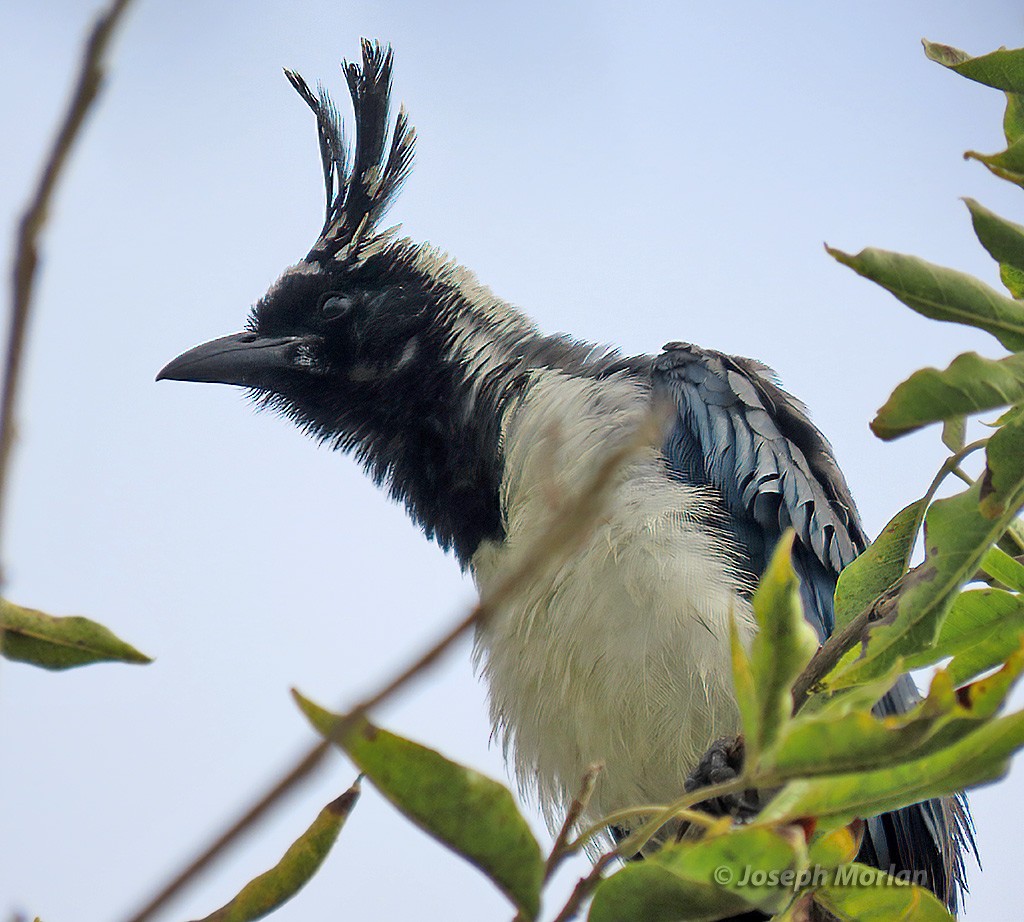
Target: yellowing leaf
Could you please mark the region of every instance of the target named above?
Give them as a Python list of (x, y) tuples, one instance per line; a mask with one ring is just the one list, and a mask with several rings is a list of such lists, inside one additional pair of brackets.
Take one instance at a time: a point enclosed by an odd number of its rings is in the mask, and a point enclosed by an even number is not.
[(934, 646), (908, 655), (903, 661), (907, 669), (924, 668), (948, 657), (954, 657), (945, 669), (954, 685), (960, 685), (977, 675), (1003, 663), (1018, 649), (1024, 629), (1024, 600), (1015, 594), (995, 589), (966, 590), (957, 595), (941, 627)]
[(924, 888), (865, 865), (854, 864), (833, 873), (831, 882), (815, 890), (815, 900), (841, 922), (955, 922), (954, 918), (931, 892)]
[(153, 660), (119, 638), (104, 626), (87, 618), (76, 616), (56, 617), (0, 599), (0, 652), (6, 659), (27, 663), (51, 670), (61, 670), (93, 663), (115, 661), (145, 665)]
[(293, 897), (315, 874), (335, 842), (359, 795), (358, 780), (347, 792), (329, 804), (321, 811), (312, 824), (288, 849), (276, 866), (251, 881), (227, 904), (199, 922), (250, 922), (264, 917)]
[(337, 740), (336, 736), (344, 718), (324, 710), (296, 692), (292, 692), (300, 708), (318, 733), (340, 746), (389, 801), (418, 826), (480, 869), (514, 902), (529, 920), (538, 913), (544, 866), (540, 848), (509, 791), (503, 785), (475, 771), (448, 760), (436, 751), (378, 728), (361, 718)]
[(1010, 757), (1024, 745), (1024, 712), (1018, 712), (1005, 717), (992, 719), (954, 744), (916, 760), (879, 769), (790, 782), (764, 809), (758, 819), (759, 823), (791, 822), (810, 815), (820, 818), (832, 817), (847, 822), (858, 817), (874, 816), (934, 797), (944, 796), (1001, 778), (1008, 771)]

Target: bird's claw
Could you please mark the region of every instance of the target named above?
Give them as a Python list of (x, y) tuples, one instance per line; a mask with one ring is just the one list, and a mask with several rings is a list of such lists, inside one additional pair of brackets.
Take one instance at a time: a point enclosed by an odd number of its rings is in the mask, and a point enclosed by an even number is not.
[[(697, 766), (686, 779), (685, 788), (687, 793), (732, 781), (739, 777), (743, 767), (744, 749), (743, 737), (723, 737), (715, 741), (704, 754)], [(761, 805), (758, 792), (752, 788), (744, 791), (713, 797), (695, 805), (695, 809), (717, 816), (731, 816), (743, 822), (749, 821), (761, 810)]]

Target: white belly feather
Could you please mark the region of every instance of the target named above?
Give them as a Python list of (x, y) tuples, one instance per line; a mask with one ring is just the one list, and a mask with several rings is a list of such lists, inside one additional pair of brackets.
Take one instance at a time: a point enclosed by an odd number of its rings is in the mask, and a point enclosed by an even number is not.
[[(671, 802), (682, 793), (684, 781), (710, 742), (739, 728), (730, 672), (729, 623), (734, 616), (746, 641), (754, 632), (749, 606), (726, 539), (714, 523), (715, 507), (705, 490), (680, 484), (667, 477), (661, 457), (653, 450), (626, 468), (606, 517), (579, 552), (562, 568), (539, 573), (508, 607), (478, 634), (478, 654), (489, 686), (492, 720), (522, 790), (537, 796), (549, 824), (557, 827), (589, 764), (605, 763), (589, 811), (590, 819), (627, 806)], [(553, 513), (552, 497), (577, 491), (611, 448), (630, 435), (649, 406), (649, 394), (627, 380), (597, 383), (544, 371), (505, 419), (503, 501), (506, 541), (480, 547), (471, 564), (482, 595), (538, 536)]]

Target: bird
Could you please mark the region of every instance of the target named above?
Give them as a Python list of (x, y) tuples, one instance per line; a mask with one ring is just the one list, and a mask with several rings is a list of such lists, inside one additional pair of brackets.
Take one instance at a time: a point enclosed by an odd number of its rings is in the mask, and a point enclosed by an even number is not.
[[(822, 642), (834, 629), (833, 597), (839, 572), (870, 544), (830, 444), (766, 364), (676, 341), (655, 355), (630, 356), (563, 334), (544, 334), (523, 312), (495, 295), (467, 269), (428, 243), (417, 243), (381, 223), (411, 171), (416, 137), (404, 106), (391, 122), (393, 54), (390, 46), (363, 39), (360, 60), (341, 64), (354, 112), (351, 138), (328, 91), (285, 69), (288, 80), (315, 115), (326, 200), (325, 222), (308, 255), (286, 270), (252, 309), (243, 330), (196, 346), (165, 365), (156, 378), (244, 387), (258, 404), (280, 413), (316, 440), (355, 457), (424, 532), (471, 574), (483, 596), (509, 572), (551, 524), (553, 494), (569, 494), (630, 438), (654, 406), (667, 408), (663, 439), (631, 456), (618, 476), (601, 520), (567, 562), (537, 569), (500, 613), (478, 628), (476, 650), (495, 732), (520, 788), (533, 796), (554, 829), (591, 763), (604, 764), (586, 814), (592, 819), (639, 804), (669, 803), (727, 760), (720, 741), (735, 738), (740, 726), (730, 667), (730, 623), (747, 642), (755, 631), (750, 596), (784, 532), (794, 531), (792, 558), (806, 617)], [(954, 912), (965, 888), (965, 854), (974, 841), (964, 799), (945, 797), (868, 819), (860, 859), (885, 870), (915, 872)], [(911, 678), (903, 676), (875, 708), (878, 714), (902, 713), (920, 699)]]

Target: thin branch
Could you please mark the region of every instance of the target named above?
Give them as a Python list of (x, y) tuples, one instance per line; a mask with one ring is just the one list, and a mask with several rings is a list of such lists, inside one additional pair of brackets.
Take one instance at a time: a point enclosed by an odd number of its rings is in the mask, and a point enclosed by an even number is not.
[(610, 864), (618, 858), (618, 851), (611, 851), (601, 856), (595, 863), (590, 873), (577, 882), (568, 900), (553, 922), (568, 922), (578, 915), (585, 901), (592, 893), (603, 878), (605, 869)]
[(131, 0), (113, 0), (109, 7), (98, 17), (86, 43), (76, 85), (65, 116), (47, 158), (35, 192), (20, 221), (13, 270), (12, 308), (9, 322), (7, 348), (0, 399), (0, 526), (4, 518), (9, 462), (15, 437), (15, 411), (38, 260), (38, 242), (57, 184), (89, 111), (102, 86), (106, 52), (113, 35)]
[[(597, 778), (603, 768), (603, 763), (595, 763), (588, 768), (583, 777), (579, 791), (569, 808), (545, 864), (543, 883), (547, 883), (563, 860), (579, 848), (582, 840), (578, 839), (569, 843), (569, 838), (575, 825), (586, 808), (593, 794)], [(512, 922), (526, 922), (526, 917), (521, 909), (514, 918)]]
[[(699, 810), (673, 805), (669, 807), (662, 804), (647, 804), (617, 810), (605, 815), (582, 831), (569, 846), (570, 851), (579, 850), (588, 840), (606, 831), (608, 827), (620, 825), (621, 821), (639, 816), (650, 815), (665, 816), (659, 823), (659, 827), (673, 818), (707, 830), (718, 824), (719, 818)], [(697, 802), (707, 799), (704, 793), (708, 788), (700, 788), (701, 797)]]
[[(687, 818), (697, 804), (720, 797), (741, 792), (759, 785), (745, 771), (730, 781), (699, 788), (686, 794), (680, 798), (617, 844), (614, 852), (621, 857), (629, 857), (638, 853), (665, 824), (678, 817)], [(708, 825), (702, 821), (697, 821), (701, 825)]]
[(130, 918), (129, 922), (144, 922), (209, 866), (214, 859), (259, 820), (263, 814), (317, 767), (333, 743), (340, 743), (348, 732), (370, 710), (390, 697), (437, 662), (464, 634), (488, 619), (520, 591), (524, 582), (545, 565), (561, 565), (599, 522), (605, 510), (607, 499), (624, 465), (661, 436), (661, 429), (656, 416), (652, 413), (637, 429), (633, 436), (607, 455), (585, 487), (553, 514), (551, 527), (533, 544), (515, 567), (459, 622), (426, 651), (385, 685), (359, 702), (345, 715), (336, 721), (328, 737), (310, 750), (249, 809)]
[(472, 629), (486, 622), (520, 591), (525, 583), (544, 566), (561, 566), (574, 553), (578, 546), (597, 524), (605, 509), (608, 496), (625, 464), (660, 436), (660, 428), (652, 413), (637, 429), (633, 436), (615, 450), (608, 453), (591, 479), (577, 495), (553, 512), (551, 527), (533, 544), (515, 567), (498, 582), (494, 589), (481, 599), (468, 615), (383, 687), (358, 703), (336, 722), (330, 735), (332, 741), (339, 742), (366, 714), (430, 667), (459, 640)]
[[(598, 858), (589, 874), (579, 880), (572, 891), (569, 899), (553, 922), (567, 922), (577, 916), (584, 902), (593, 892), (604, 877), (604, 871), (613, 861), (637, 854), (660, 828), (675, 818), (683, 818), (705, 827), (717, 824), (719, 820), (692, 809), (697, 803), (751, 788), (751, 779), (744, 774), (732, 780), (702, 788), (688, 793), (669, 806), (653, 806), (638, 809), (655, 813), (655, 817), (621, 841), (611, 850)], [(619, 819), (634, 815), (639, 811), (633, 808), (613, 813), (603, 817), (573, 840), (566, 848), (567, 853), (578, 849), (594, 835)]]
[(134, 922), (148, 919), (212, 863), (215, 858), (259, 820), (265, 813), (318, 767), (331, 749), (331, 744), (325, 739), (309, 750), (305, 755), (230, 826), (220, 834), (197, 856), (140, 909), (129, 918)]
[(587, 807), (593, 794), (598, 776), (603, 769), (603, 764), (597, 763), (588, 768), (582, 780), (580, 790), (567, 811), (565, 818), (553, 845), (545, 866), (544, 881), (547, 882), (564, 859), (579, 848), (579, 840), (570, 843), (569, 838), (576, 824)]
[[(895, 613), (901, 591), (906, 585), (906, 576), (883, 593), (843, 628), (829, 637), (812, 658), (793, 686), (794, 707), (793, 714), (797, 714), (806, 702), (810, 693), (850, 649), (864, 641), (871, 626), (877, 622), (889, 620)], [(961, 462), (971, 454), (985, 447), (989, 440), (985, 438), (970, 443), (948, 457), (934, 477), (921, 501), (921, 509), (917, 517), (913, 531), (914, 536), (920, 530), (926, 514), (940, 486), (949, 475), (953, 474), (974, 484), (960, 469)]]
[(811, 692), (849, 650), (866, 639), (867, 632), (873, 624), (890, 619), (895, 614), (901, 589), (904, 584), (902, 580), (880, 596), (866, 609), (853, 619), (840, 631), (830, 636), (814, 655), (793, 686), (793, 714), (798, 713), (808, 699)]

